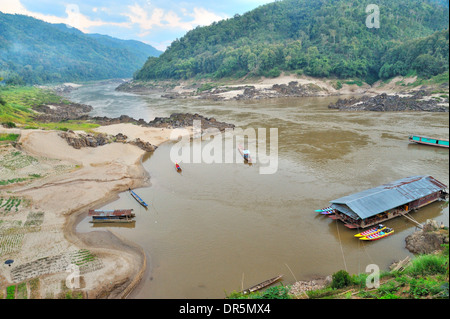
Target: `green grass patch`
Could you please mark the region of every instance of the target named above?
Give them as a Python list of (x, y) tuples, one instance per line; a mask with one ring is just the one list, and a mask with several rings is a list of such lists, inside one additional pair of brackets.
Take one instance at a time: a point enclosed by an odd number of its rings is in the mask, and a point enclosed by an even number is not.
[(16, 299), (27, 299), (28, 295), (27, 289), (27, 285), (26, 282), (24, 282), (17, 285), (17, 292)]
[(352, 85), (356, 85), (360, 87), (364, 85), (363, 81), (359, 80), (352, 80), (350, 81), (346, 81), (345, 84)]
[(445, 274), (447, 270), (448, 262), (448, 257), (443, 254), (439, 255), (426, 254), (428, 255), (421, 255), (417, 257), (411, 261), (412, 264), (405, 270), (408, 275), (415, 276), (424, 276), (441, 274)]
[[(448, 87), (449, 79), (449, 71), (447, 71), (432, 77), (428, 79), (418, 77), (418, 78), (415, 82), (408, 85), (409, 86), (415, 87), (425, 85), (445, 85), (445, 83)], [(448, 88), (447, 91), (448, 93)]]
[(54, 130), (69, 131), (67, 130), (77, 131), (77, 130), (89, 132), (93, 129), (99, 127), (100, 125), (95, 123), (91, 123), (80, 121), (75, 120), (71, 120), (69, 121), (60, 122), (54, 123), (42, 123), (36, 124), (36, 126), (42, 129), (49, 130)]
[(0, 133), (0, 141), (15, 141), (19, 138), (19, 134), (14, 134)]
[(52, 92), (51, 90), (28, 86), (7, 86), (0, 89), (0, 99), (1, 103), (0, 112), (0, 122), (13, 128), (17, 124), (24, 128), (29, 129), (61, 130), (65, 131), (70, 130), (80, 130), (89, 132), (92, 129), (101, 126), (97, 124), (74, 120), (55, 123), (41, 123), (33, 119), (34, 112), (32, 107), (45, 104), (70, 104), (70, 101)]
[(6, 299), (15, 299), (15, 296), (16, 286), (14, 285), (10, 286), (8, 286), (7, 289), (7, 294)]

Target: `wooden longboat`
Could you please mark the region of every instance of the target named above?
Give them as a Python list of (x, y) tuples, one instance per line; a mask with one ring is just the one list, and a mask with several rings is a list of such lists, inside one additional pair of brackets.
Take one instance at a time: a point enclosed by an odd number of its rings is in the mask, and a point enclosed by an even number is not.
[(252, 158), (251, 158), (249, 150), (245, 150), (242, 145), (239, 145), (238, 148), (239, 151), (242, 156), (246, 162), (251, 163), (253, 162)]
[(277, 276), (262, 282), (249, 288), (242, 291), (241, 293), (248, 294), (262, 289), (273, 284), (278, 281), (283, 277), (283, 275), (279, 275)]
[(428, 137), (424, 136), (414, 135), (410, 135), (409, 137), (409, 141), (412, 142), (419, 144), (434, 146), (446, 148), (449, 148), (449, 140), (447, 139), (441, 139)]
[(135, 217), (135, 213), (132, 213), (133, 209), (127, 209), (123, 210), (89, 210), (88, 215), (93, 217), (90, 223), (129, 223), (134, 222), (133, 217)]
[(130, 193), (136, 200), (137, 201), (144, 207), (147, 208), (148, 206), (148, 204), (141, 198), (132, 190), (129, 188)]
[(92, 223), (131, 223), (135, 222), (135, 220), (131, 218), (127, 217), (109, 216), (110, 217), (97, 216), (93, 216), (91, 221), (89, 222)]

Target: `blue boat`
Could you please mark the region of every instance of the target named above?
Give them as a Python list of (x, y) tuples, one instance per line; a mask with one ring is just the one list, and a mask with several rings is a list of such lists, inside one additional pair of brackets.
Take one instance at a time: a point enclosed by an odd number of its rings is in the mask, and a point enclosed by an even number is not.
[(420, 144), (435, 146), (447, 148), (449, 148), (449, 140), (447, 139), (441, 139), (433, 138), (422, 136), (414, 135), (410, 135), (409, 137), (409, 141), (412, 142)]
[(148, 206), (148, 204), (138, 196), (135, 192), (130, 189), (129, 190), (131, 194), (143, 207), (147, 208)]

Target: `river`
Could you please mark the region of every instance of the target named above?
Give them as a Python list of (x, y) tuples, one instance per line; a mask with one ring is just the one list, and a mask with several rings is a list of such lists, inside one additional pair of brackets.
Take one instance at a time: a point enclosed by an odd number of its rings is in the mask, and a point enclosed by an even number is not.
[[(405, 237), (415, 231), (415, 224), (405, 218), (397, 218), (385, 223), (396, 230), (393, 236), (374, 242), (363, 242), (353, 237), (356, 231), (348, 229), (342, 223), (318, 214), (313, 210), (328, 206), (331, 200), (409, 176), (430, 175), (449, 186), (449, 149), (409, 144), (407, 136), (411, 133), (448, 138), (449, 120), (448, 113), (386, 112), (342, 112), (326, 108), (338, 97), (273, 99), (249, 101), (174, 100), (162, 98), (157, 93), (145, 96), (114, 91), (117, 83), (98, 83), (83, 86), (70, 93), (70, 100), (94, 106), (91, 115), (115, 117), (124, 114), (149, 121), (158, 116), (168, 116), (173, 112), (196, 113), (235, 125), (240, 128), (267, 128), (278, 128), (278, 164), (275, 174), (260, 174), (261, 164), (247, 165), (242, 162), (228, 163), (181, 163), (183, 170), (181, 174), (176, 172), (170, 158), (170, 150), (175, 145), (173, 141), (162, 145), (152, 154), (144, 157), (143, 165), (149, 173), (151, 186), (135, 190), (150, 205), (147, 211), (126, 192), (121, 194), (119, 199), (106, 205), (101, 209), (133, 208), (136, 214), (135, 227), (116, 227), (107, 229), (140, 245), (147, 254), (149, 270), (136, 290), (131, 294), (131, 298), (173, 299), (192, 298), (223, 298), (232, 291), (238, 291), (280, 274), (284, 275), (282, 284), (291, 284), (298, 280), (308, 280), (332, 274), (344, 268), (351, 274), (364, 272), (370, 263), (386, 271), (392, 262), (412, 255), (405, 247)], [(449, 215), (448, 203), (436, 202), (410, 215), (421, 224), (431, 217), (448, 225)], [(76, 227), (79, 232), (99, 230), (85, 219)]]

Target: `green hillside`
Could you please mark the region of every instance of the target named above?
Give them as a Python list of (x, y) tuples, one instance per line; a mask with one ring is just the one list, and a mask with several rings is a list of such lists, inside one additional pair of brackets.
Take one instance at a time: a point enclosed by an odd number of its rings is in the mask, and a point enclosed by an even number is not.
[(161, 52), (150, 46), (137, 41), (121, 40), (107, 36), (95, 34), (85, 34), (74, 28), (69, 28), (63, 24), (51, 24), (23, 15), (4, 14), (0, 12), (0, 77), (4, 78), (7, 83), (16, 84), (29, 84), (74, 81), (82, 81), (124, 77), (131, 77), (135, 71), (140, 68), (149, 56), (158, 56)]
[[(448, 1), (424, 0), (380, 0), (376, 2), (380, 11), (380, 28), (367, 28), (366, 20), (371, 11), (366, 13), (366, 6), (374, 2), (369, 0), (284, 0), (261, 6), (247, 13), (204, 27), (198, 27), (172, 43), (168, 49), (159, 57), (150, 57), (134, 78), (138, 80), (165, 79), (184, 79), (196, 76), (220, 78), (226, 77), (261, 76), (277, 76), (284, 70), (319, 77), (359, 78), (371, 83), (382, 77), (412, 72), (429, 76), (448, 71)], [(412, 45), (417, 45), (413, 52), (401, 52)], [(438, 66), (425, 71), (428, 63)], [(408, 59), (403, 61), (403, 54), (408, 55)], [(431, 63), (427, 60), (432, 55)], [(429, 39), (434, 42), (428, 45)], [(404, 64), (397, 64), (400, 60)], [(423, 38), (414, 42), (410, 41)]]

